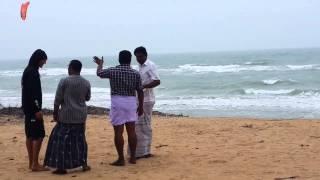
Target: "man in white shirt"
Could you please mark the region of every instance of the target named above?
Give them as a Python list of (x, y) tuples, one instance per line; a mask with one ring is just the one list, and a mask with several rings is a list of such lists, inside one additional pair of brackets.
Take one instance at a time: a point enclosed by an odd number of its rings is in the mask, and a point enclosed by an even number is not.
[(142, 81), (143, 90), (144, 94), (144, 105), (143, 103), (144, 114), (138, 118), (138, 120), (136, 123), (136, 131), (138, 143), (137, 142), (136, 155), (137, 159), (142, 158), (148, 158), (152, 156), (151, 151), (152, 135), (151, 120), (153, 107), (155, 103), (155, 97), (153, 89), (159, 85), (160, 85), (160, 79), (156, 67), (154, 63), (148, 59), (148, 55), (146, 49), (143, 47), (139, 47), (135, 49), (134, 54), (139, 64), (139, 71)]

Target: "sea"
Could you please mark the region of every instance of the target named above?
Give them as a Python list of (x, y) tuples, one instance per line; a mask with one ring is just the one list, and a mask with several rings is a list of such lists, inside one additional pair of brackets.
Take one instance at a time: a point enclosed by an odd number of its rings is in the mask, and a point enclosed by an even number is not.
[[(308, 119), (315, 119), (320, 118), (320, 48), (310, 49), (287, 49), (244, 51), (234, 51), (193, 53), (150, 54), (149, 57), (157, 66), (161, 81), (161, 85), (155, 89), (156, 101), (154, 109), (166, 113), (170, 113), (195, 117), (231, 117), (281, 119), (293, 119), (297, 118)], [(82, 76), (91, 81), (92, 91), (92, 99), (86, 104), (110, 108), (110, 88), (108, 79), (101, 79), (96, 76), (96, 66), (92, 61), (92, 57), (51, 58), (49, 53), (47, 64), (40, 70), (43, 95), (43, 106), (52, 110), (57, 85), (60, 79), (67, 76), (67, 69), (69, 61), (73, 59), (78, 59), (83, 63)], [(0, 104), (4, 107), (21, 107), (21, 77), (24, 69), (28, 62), (29, 57), (22, 59), (0, 59)], [(105, 68), (117, 65), (118, 61), (116, 56), (105, 56)], [(138, 70), (138, 64), (133, 56), (132, 67)]]

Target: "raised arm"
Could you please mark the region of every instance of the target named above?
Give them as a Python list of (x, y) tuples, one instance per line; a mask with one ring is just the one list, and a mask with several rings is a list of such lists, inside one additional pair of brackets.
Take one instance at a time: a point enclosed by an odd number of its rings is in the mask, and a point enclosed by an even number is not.
[(103, 55), (101, 59), (96, 56), (95, 57), (94, 55), (93, 60), (98, 66), (97, 65), (97, 69), (96, 73), (98, 77), (103, 78), (110, 78), (110, 73), (108, 69), (103, 69), (103, 62), (104, 64)]

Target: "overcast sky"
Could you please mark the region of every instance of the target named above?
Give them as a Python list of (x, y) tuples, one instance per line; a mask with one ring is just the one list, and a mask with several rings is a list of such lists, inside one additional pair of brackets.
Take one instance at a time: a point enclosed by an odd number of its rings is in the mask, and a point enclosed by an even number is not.
[(119, 50), (126, 49), (133, 50), (136, 46), (144, 45), (152, 53), (192, 52), (237, 50), (287, 48), (320, 47), (320, 0), (314, 0), (31, 0), (26, 21), (21, 21), (19, 12), (22, 0), (0, 0), (0, 59), (12, 59), (29, 57), (34, 50), (38, 48), (44, 49), (50, 57), (64, 57), (102, 55), (112, 55), (117, 54)]

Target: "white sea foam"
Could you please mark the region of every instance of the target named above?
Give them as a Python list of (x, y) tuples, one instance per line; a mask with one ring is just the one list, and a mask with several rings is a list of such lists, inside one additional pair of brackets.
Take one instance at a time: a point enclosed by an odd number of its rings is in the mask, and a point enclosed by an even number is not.
[(6, 70), (4, 71), (0, 71), (0, 77), (3, 76), (7, 77), (11, 77), (22, 76), (23, 71), (21, 70)]
[[(39, 72), (41, 76), (59, 76), (68, 75), (68, 71), (67, 68), (42, 68), (44, 69), (40, 69)], [(0, 77), (2, 76), (13, 77), (20, 76), (21, 78), (23, 71), (21, 70), (6, 70), (4, 71), (0, 71)], [(96, 69), (94, 68), (83, 68), (81, 72), (82, 75), (96, 75)]]
[[(39, 72), (41, 76), (59, 76), (68, 75), (68, 70), (65, 68), (43, 68), (45, 69), (40, 69)], [(0, 71), (0, 77), (2, 76), (11, 77), (15, 77), (20, 76), (21, 78), (23, 71), (21, 70), (8, 70), (4, 71)], [(86, 69), (82, 69), (81, 74), (84, 75), (96, 75), (96, 69), (94, 68), (88, 68)]]
[(292, 70), (320, 70), (320, 65), (316, 64), (311, 64), (309, 65), (287, 65), (288, 68)]
[(271, 79), (269, 80), (263, 80), (263, 83), (267, 85), (273, 85), (280, 82), (280, 80)]
[(256, 98), (244, 97), (236, 97), (214, 98), (210, 99), (204, 98), (183, 99), (175, 100), (168, 100), (170, 99), (162, 100), (158, 100), (156, 107), (160, 109), (169, 110), (193, 110), (197, 109), (214, 110), (223, 110), (225, 111), (241, 109), (249, 111), (256, 110), (261, 110), (268, 109), (272, 110), (284, 111), (292, 109), (301, 110), (299, 111), (308, 110), (316, 110), (320, 108), (320, 104), (316, 101), (320, 101), (320, 97), (296, 97), (282, 96), (277, 98), (263, 97)]
[(7, 93), (11, 91), (7, 90), (4, 90), (0, 89), (0, 93), (2, 94), (3, 93)]
[(275, 90), (271, 90), (255, 89), (245, 89), (245, 93), (247, 94), (260, 95), (286, 95), (295, 91), (295, 89), (285, 89)]
[(195, 73), (207, 73), (211, 72), (220, 73), (235, 73), (243, 71), (288, 71), (309, 70), (320, 70), (320, 65), (290, 65), (276, 66), (258, 65), (254, 65), (250, 66), (233, 64), (229, 65), (218, 65), (214, 66), (210, 65), (200, 65), (190, 64), (187, 64), (183, 65), (178, 66), (178, 68), (174, 69), (166, 69), (166, 71), (170, 70), (176, 73), (190, 72)]
[(110, 93), (110, 88), (104, 88), (92, 87), (91, 90), (92, 93), (105, 93), (109, 95)]
[[(242, 111), (249, 116), (253, 112), (282, 112), (284, 113), (293, 111), (299, 115), (300, 115), (306, 112), (312, 112), (316, 113), (320, 108), (320, 96), (316, 96), (305, 93), (302, 93), (296, 96), (278, 96), (274, 97), (266, 96), (252, 96), (248, 95), (219, 97), (189, 96), (172, 97), (166, 96), (158, 97), (155, 109), (166, 112), (194, 112), (198, 110), (205, 110), (215, 112), (228, 112), (227, 115), (232, 115), (233, 112)], [(107, 92), (107, 88), (95, 88), (92, 94), (92, 99), (86, 104), (110, 108), (110, 96)], [(0, 96), (0, 102), (4, 107), (13, 106), (21, 106), (21, 96), (5, 96), (7, 97)], [(54, 93), (45, 93), (43, 96), (43, 107), (49, 108), (53, 109)], [(268, 91), (254, 90), (250, 91), (256, 94), (282, 94), (291, 92), (291, 90)], [(284, 117), (288, 117), (285, 114)], [(275, 114), (276, 118), (277, 114)]]
[[(189, 64), (181, 65), (176, 68), (167, 68), (159, 69), (160, 73), (162, 71), (168, 72), (181, 73), (187, 72), (196, 73), (208, 73), (212, 72), (219, 73), (235, 73), (243, 71), (289, 71), (312, 70), (320, 70), (320, 65), (316, 64), (304, 65), (283, 65), (273, 66), (254, 64), (248, 64), (252, 62), (248, 62), (244, 65), (235, 64), (225, 65), (209, 65)], [(67, 75), (67, 68), (45, 68), (40, 70), (40, 74), (43, 76), (60, 76)], [(11, 77), (22, 76), (23, 70), (5, 70), (0, 72), (0, 76)], [(84, 75), (96, 75), (96, 68), (83, 68), (81, 74)], [(133, 68), (138, 69), (138, 65), (134, 65)]]
[(291, 83), (289, 84), (294, 83), (295, 83), (298, 81), (290, 79), (286, 80), (274, 79), (268, 79), (266, 80), (261, 81), (264, 83), (262, 84), (269, 85), (273, 85), (281, 83)]
[(268, 63), (264, 62), (252, 62), (248, 61), (250, 62), (246, 62), (243, 64), (248, 65), (264, 65)]
[[(40, 74), (43, 76), (57, 76), (66, 75), (68, 74), (68, 70), (65, 68), (50, 68), (46, 69), (42, 69), (40, 70)], [(96, 75), (96, 69), (94, 68), (84, 68), (83, 70), (82, 68), (81, 75)]]

